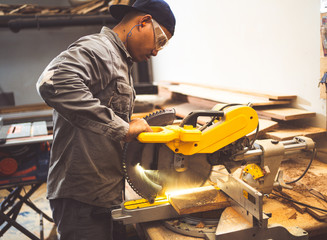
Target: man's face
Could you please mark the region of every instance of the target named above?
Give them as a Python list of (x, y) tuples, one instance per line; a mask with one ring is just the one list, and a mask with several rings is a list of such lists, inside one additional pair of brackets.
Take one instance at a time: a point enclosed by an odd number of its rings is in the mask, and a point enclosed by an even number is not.
[[(155, 37), (153, 24), (151, 20), (150, 18), (150, 21), (146, 21), (144, 25), (139, 25), (137, 31), (133, 32), (133, 36), (129, 41), (127, 45), (127, 49), (131, 55), (133, 59), (133, 61), (138, 62), (145, 61), (149, 60), (151, 56), (156, 56), (159, 50), (156, 46), (156, 41)], [(171, 35), (167, 29), (162, 26), (161, 27), (162, 31), (163, 30), (169, 40), (171, 37)]]

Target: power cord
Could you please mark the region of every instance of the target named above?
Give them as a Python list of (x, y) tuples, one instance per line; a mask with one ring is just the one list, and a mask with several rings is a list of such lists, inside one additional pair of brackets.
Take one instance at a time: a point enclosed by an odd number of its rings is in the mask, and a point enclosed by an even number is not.
[(301, 176), (294, 180), (289, 182), (286, 182), (286, 184), (291, 184), (296, 182), (303, 178), (305, 174), (306, 174), (310, 167), (312, 163), (314, 158), (315, 158), (316, 154), (316, 148), (313, 149), (313, 153), (312, 155), (309, 163), (307, 167)]
[(300, 202), (297, 201), (287, 197), (285, 197), (281, 195), (273, 193), (270, 193), (270, 194), (284, 199), (290, 201), (299, 205), (300, 205), (310, 208), (318, 210), (323, 212), (327, 212), (327, 209), (323, 209), (316, 207)]

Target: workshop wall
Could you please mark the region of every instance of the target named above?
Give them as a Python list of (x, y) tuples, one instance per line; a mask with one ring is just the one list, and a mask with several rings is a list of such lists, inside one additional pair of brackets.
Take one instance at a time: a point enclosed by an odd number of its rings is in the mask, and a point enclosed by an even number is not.
[(192, 0), (167, 0), (176, 16), (177, 22), (175, 34), (168, 46), (153, 59), (154, 73), (155, 82), (166, 81), (189, 82), (254, 91), (297, 95), (296, 107), (317, 112), (317, 117), (312, 120), (307, 120), (314, 126), (326, 128), (326, 101), (319, 98), (320, 92), (318, 85), (320, 74), (320, 21), (320, 0), (285, 0), (266, 1), (258, 0), (217, 0), (198, 1)]
[(8, 29), (0, 29), (0, 44), (1, 48), (0, 55), (0, 86), (4, 92), (14, 92), (15, 101), (16, 105), (29, 104), (43, 102), (37, 93), (36, 88), (36, 82), (43, 71), (50, 61), (62, 51), (66, 49), (70, 44), (82, 36), (100, 31), (101, 26), (91, 26), (87, 27), (69, 27), (55, 28), (29, 29), (24, 29), (16, 33), (13, 32)]
[[(86, 35), (99, 32), (102, 26), (84, 26), (78, 27), (74, 27), (41, 28), (39, 29), (25, 29), (21, 30), (17, 33), (12, 32), (9, 28), (0, 28), (0, 90), (7, 92), (14, 92), (15, 104), (18, 105), (38, 103), (43, 102), (37, 93), (35, 84), (44, 69), (52, 59), (69, 46), (73, 42), (79, 38)], [(19, 0), (2, 0), (1, 3), (6, 4), (36, 4), (40, 6), (70, 6), (69, 0)]]
[[(318, 116), (312, 120), (307, 120), (314, 126), (326, 128), (326, 103), (324, 99), (320, 99), (318, 85), (320, 74), (320, 25), (319, 0), (290, 0), (286, 1), (280, 0), (269, 1), (253, 0), (244, 1), (240, 0), (208, 0), (204, 1), (186, 0), (167, 0), (176, 14), (177, 22), (175, 35), (171, 40), (168, 46), (153, 59), (154, 72), (154, 80), (158, 82), (163, 81), (191, 82), (253, 91), (272, 92), (297, 95), (296, 107), (316, 112)], [(81, 36), (99, 31), (101, 27), (71, 27), (23, 30), (17, 33), (13, 33), (8, 29), (0, 29), (0, 87), (5, 91), (14, 91), (16, 105), (35, 103), (42, 101), (36, 93), (35, 83), (42, 71), (52, 58)], [(43, 0), (42, 5), (64, 6), (69, 4), (67, 0)], [(19, 4), (26, 2), (22, 0), (3, 0), (2, 3)], [(31, 0), (27, 2), (40, 4), (40, 0)]]

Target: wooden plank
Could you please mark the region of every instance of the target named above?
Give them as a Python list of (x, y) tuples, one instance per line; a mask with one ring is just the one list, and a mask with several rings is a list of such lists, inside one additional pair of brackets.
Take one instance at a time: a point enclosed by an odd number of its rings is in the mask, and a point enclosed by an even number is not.
[(306, 136), (312, 138), (314, 138), (322, 135), (326, 135), (326, 129), (308, 126), (309, 127), (304, 127), (293, 125), (280, 125), (277, 129), (272, 131), (273, 132), (266, 132), (265, 135), (266, 138), (270, 138), (281, 141), (285, 140), (289, 140), (292, 139), (297, 136)]
[(9, 12), (9, 15), (11, 15), (18, 12), (23, 9), (29, 6), (29, 4), (25, 4)]
[[(273, 121), (264, 119), (259, 119), (259, 128), (258, 137), (264, 136), (265, 133), (274, 129), (278, 127), (278, 122)], [(255, 136), (256, 130), (253, 131), (246, 136), (251, 138)]]
[(174, 85), (185, 85), (194, 86), (202, 88), (213, 89), (221, 91), (223, 91), (235, 93), (248, 95), (252, 96), (263, 97), (267, 99), (274, 100), (293, 100), (297, 98), (297, 96), (295, 95), (289, 95), (266, 93), (241, 90), (242, 89), (235, 89), (223, 87), (213, 86), (206, 85), (194, 83), (189, 83), (175, 82), (165, 81), (162, 83), (168, 83)]
[(213, 101), (219, 103), (234, 103), (246, 105), (250, 103), (254, 106), (265, 106), (282, 105), (286, 105), (292, 102), (289, 100), (274, 101), (261, 97), (252, 96), (244, 94), (240, 94), (229, 92), (213, 89), (199, 88), (201, 87), (182, 85), (176, 85), (174, 86), (164, 86), (171, 92), (179, 93), (185, 95)]
[(228, 202), (228, 197), (221, 191), (216, 189), (211, 186), (206, 187), (201, 187), (196, 189), (189, 193), (175, 194), (168, 194), (169, 201), (176, 211), (181, 215), (207, 211), (225, 208), (231, 205), (229, 201)]
[(293, 120), (306, 118), (315, 117), (317, 113), (301, 109), (292, 108), (288, 108), (284, 107), (286, 108), (280, 108), (260, 109), (256, 109), (257, 112), (259, 116), (267, 117), (273, 119), (288, 121), (289, 120)]

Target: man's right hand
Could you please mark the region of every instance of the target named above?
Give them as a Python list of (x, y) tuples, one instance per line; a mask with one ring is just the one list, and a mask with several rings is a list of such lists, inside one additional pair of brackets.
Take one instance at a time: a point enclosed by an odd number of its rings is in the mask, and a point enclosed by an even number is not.
[(129, 129), (123, 140), (126, 142), (130, 142), (134, 140), (140, 133), (145, 132), (152, 132), (152, 130), (145, 119), (141, 118), (136, 118), (138, 119), (133, 119), (129, 124)]

